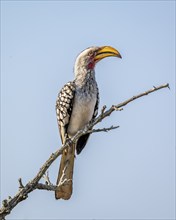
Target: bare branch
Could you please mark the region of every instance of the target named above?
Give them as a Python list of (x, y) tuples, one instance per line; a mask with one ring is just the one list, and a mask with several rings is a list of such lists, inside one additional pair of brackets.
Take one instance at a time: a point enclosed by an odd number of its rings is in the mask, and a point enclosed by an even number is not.
[(49, 171), (47, 171), (43, 176), (43, 177), (45, 180), (46, 185), (52, 185), (49, 178)]
[[(94, 121), (89, 123), (81, 130), (76, 133), (74, 137), (72, 137), (70, 141), (61, 146), (61, 148), (56, 151), (57, 152), (51, 154), (49, 158), (43, 165), (38, 172), (35, 177), (24, 186), (22, 183), (21, 177), (18, 181), (19, 181), (19, 190), (13, 198), (9, 197), (8, 199), (3, 200), (1, 209), (0, 210), (0, 219), (5, 219), (5, 216), (9, 214), (16, 205), (27, 198), (29, 193), (36, 189), (41, 189), (46, 190), (55, 191), (58, 186), (52, 185), (50, 181), (48, 176), (46, 182), (50, 184), (43, 184), (39, 183), (40, 180), (54, 161), (58, 158), (57, 157), (61, 155), (63, 151), (64, 150), (68, 147), (71, 142), (76, 143), (77, 140), (83, 135), (89, 133), (102, 132), (106, 132), (117, 128), (120, 126), (111, 126), (110, 128), (96, 129), (92, 129), (95, 125), (102, 121), (102, 120), (108, 116), (110, 116), (113, 111), (121, 111), (123, 106), (124, 107), (129, 103), (137, 99), (147, 95), (158, 90), (165, 88), (169, 88), (169, 84), (165, 84), (157, 87), (154, 87), (151, 89), (147, 91), (137, 95), (117, 105), (112, 105), (109, 109), (105, 111), (106, 107), (107, 106), (103, 106), (103, 107), (100, 114)], [(70, 181), (72, 180), (67, 180)]]
[(24, 185), (22, 183), (22, 179), (20, 178), (18, 179), (19, 183), (19, 189), (25, 188), (24, 187)]
[(42, 190), (55, 191), (57, 187), (57, 186), (52, 184), (50, 185), (39, 183), (38, 183), (35, 188), (36, 189)]
[(96, 129), (89, 130), (87, 133), (88, 133), (91, 132), (89, 133), (103, 132), (108, 132), (108, 131), (116, 129), (120, 127), (121, 126), (112, 126), (108, 128)]
[(101, 114), (103, 114), (106, 108), (107, 108), (106, 105), (104, 105), (101, 110)]
[(112, 112), (116, 110), (120, 111), (123, 109), (121, 108), (125, 106), (129, 103), (133, 101), (142, 97), (143, 96), (145, 96), (158, 90), (165, 88), (170, 88), (168, 83), (166, 84), (164, 84), (157, 87), (153, 87), (153, 88), (144, 92), (132, 97), (121, 103), (116, 105), (112, 105), (111, 108), (106, 111), (102, 113), (96, 118), (92, 124), (92, 128), (94, 126), (101, 121), (106, 117), (111, 115)]

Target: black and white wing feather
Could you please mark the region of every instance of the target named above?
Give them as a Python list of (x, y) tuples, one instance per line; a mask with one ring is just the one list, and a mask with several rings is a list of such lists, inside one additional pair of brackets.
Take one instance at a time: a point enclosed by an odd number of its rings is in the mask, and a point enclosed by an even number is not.
[(65, 143), (66, 138), (68, 137), (67, 133), (67, 129), (69, 124), (69, 122), (72, 112), (73, 105), (75, 93), (75, 83), (73, 82), (68, 82), (68, 83), (64, 85), (64, 86), (59, 93), (58, 96), (56, 103), (56, 112), (59, 129), (60, 134), (62, 142), (63, 143)]

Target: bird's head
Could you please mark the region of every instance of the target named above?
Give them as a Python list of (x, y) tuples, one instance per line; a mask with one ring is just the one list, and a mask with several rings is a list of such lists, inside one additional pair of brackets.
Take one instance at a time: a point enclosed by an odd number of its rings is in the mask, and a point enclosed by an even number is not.
[(112, 56), (115, 57), (122, 58), (119, 52), (114, 48), (110, 46), (104, 46), (100, 47), (90, 47), (81, 52), (76, 59), (74, 70), (76, 75), (78, 71), (83, 70), (89, 70), (94, 69), (95, 66), (97, 62), (98, 62), (104, 58)]

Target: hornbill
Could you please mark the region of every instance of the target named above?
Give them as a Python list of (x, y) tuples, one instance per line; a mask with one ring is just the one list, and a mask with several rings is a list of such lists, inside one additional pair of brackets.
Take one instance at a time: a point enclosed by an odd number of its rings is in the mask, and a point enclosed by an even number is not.
[[(89, 122), (95, 118), (98, 112), (99, 96), (98, 88), (97, 83), (95, 77), (95, 70), (94, 70), (96, 63), (104, 58), (112, 56), (121, 58), (120, 53), (114, 48), (110, 46), (104, 46), (100, 47), (90, 47), (81, 52), (76, 59), (75, 63), (74, 68), (75, 79), (73, 81), (66, 83), (59, 93), (56, 103), (56, 112), (60, 135), (63, 144), (72, 137), (80, 130)], [(59, 171), (57, 181), (57, 189), (55, 192), (55, 198), (68, 200), (72, 194), (73, 170), (74, 165), (75, 151), (80, 154), (86, 144), (90, 134), (85, 134), (79, 138), (76, 144), (71, 144), (67, 149), (63, 151), (61, 159)]]

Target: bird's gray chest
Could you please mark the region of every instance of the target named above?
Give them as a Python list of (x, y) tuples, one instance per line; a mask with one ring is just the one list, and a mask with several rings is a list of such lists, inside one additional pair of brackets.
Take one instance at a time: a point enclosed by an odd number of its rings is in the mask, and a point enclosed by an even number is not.
[(97, 91), (95, 90), (92, 92), (80, 91), (76, 91), (74, 101), (72, 113), (70, 120), (70, 122), (68, 128), (68, 135), (71, 136), (75, 135), (77, 131), (83, 128), (92, 118), (94, 112), (95, 106), (97, 99)]

